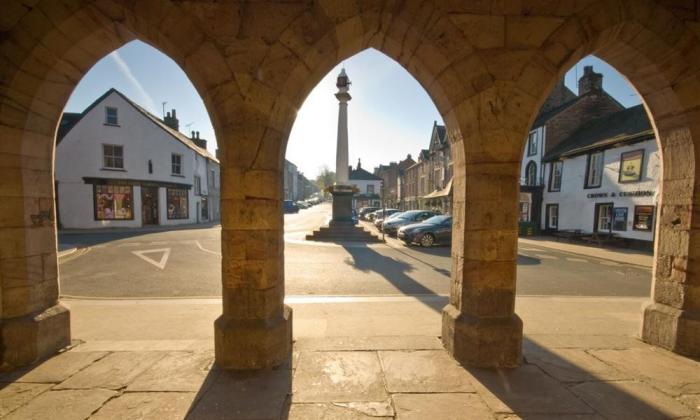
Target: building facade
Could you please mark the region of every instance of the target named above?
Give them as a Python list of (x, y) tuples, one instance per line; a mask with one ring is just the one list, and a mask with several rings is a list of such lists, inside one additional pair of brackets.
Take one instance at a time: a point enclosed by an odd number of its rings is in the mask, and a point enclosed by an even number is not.
[(374, 174), (379, 177), (382, 178), (384, 187), (382, 199), (388, 208), (398, 208), (400, 201), (399, 195), (400, 191), (400, 185), (399, 181), (401, 176), (407, 168), (415, 164), (415, 162), (409, 153), (406, 158), (398, 162), (391, 162), (387, 165), (380, 165), (374, 169)]
[(600, 233), (612, 234), (640, 247), (650, 247), (654, 240), (653, 231), (661, 166), (656, 141), (644, 108), (640, 105), (626, 109), (603, 89), (601, 75), (588, 65), (579, 81), (579, 96), (573, 93), (560, 82), (542, 107), (526, 142), (521, 169), (520, 215), (521, 233), (530, 234), (540, 232), (570, 231), (577, 235)]
[(218, 160), (206, 150), (206, 141), (196, 133), (190, 138), (179, 132), (175, 109), (162, 120), (148, 112), (114, 89), (110, 89), (80, 114), (66, 113), (59, 127), (57, 138), (55, 176), (58, 220), (62, 228), (140, 227), (147, 225), (172, 225), (209, 222), (219, 220), (220, 172)]
[(361, 207), (370, 206), (378, 207), (382, 205), (380, 196), (383, 179), (362, 168), (360, 159), (356, 168), (349, 167), (349, 184), (359, 190), (354, 194), (353, 201), (353, 208), (360, 209)]

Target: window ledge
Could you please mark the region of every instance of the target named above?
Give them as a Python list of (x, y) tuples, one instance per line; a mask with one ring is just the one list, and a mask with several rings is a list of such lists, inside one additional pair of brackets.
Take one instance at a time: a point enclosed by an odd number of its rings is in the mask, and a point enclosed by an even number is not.
[(106, 121), (103, 125), (107, 126), (116, 127), (120, 127), (120, 124), (116, 123), (118, 124), (106, 123)]
[(103, 171), (110, 171), (123, 172), (127, 172), (125, 169), (121, 168), (114, 168), (104, 167), (100, 169)]
[(174, 177), (185, 178), (185, 176), (180, 174), (172, 174), (170, 175)]

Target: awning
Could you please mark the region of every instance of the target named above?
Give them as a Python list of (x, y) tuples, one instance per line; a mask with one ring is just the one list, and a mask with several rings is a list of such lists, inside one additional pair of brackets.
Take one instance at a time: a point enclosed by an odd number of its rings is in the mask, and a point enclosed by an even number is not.
[(426, 199), (437, 198), (446, 197), (452, 194), (452, 178), (451, 178), (446, 187), (440, 190), (436, 190), (427, 195), (422, 198)]

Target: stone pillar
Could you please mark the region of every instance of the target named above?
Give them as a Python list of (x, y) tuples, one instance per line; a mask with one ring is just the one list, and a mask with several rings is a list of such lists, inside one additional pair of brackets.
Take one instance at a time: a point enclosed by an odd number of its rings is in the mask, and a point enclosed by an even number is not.
[[(644, 341), (684, 355), (696, 357), (700, 355), (700, 172), (696, 169), (700, 158), (697, 142), (693, 148), (691, 130), (677, 126), (677, 121), (671, 118), (668, 129), (664, 120), (656, 121), (663, 147), (663, 175), (661, 201), (656, 214), (657, 219), (652, 302), (645, 308), (641, 336)], [(695, 162), (688, 158), (688, 150), (695, 149)], [(696, 113), (695, 125), (700, 129), (700, 114)]]
[[(456, 167), (453, 183), (454, 198), (453, 205), (452, 286), (449, 304), (443, 309), (442, 338), (444, 346), (460, 363), (481, 367), (497, 368), (517, 366), (521, 361), (522, 321), (514, 312), (516, 284), (518, 177), (519, 162), (502, 163), (467, 163), (465, 168)], [(462, 145), (453, 145), (453, 151)]]
[(336, 183), (340, 185), (347, 185), (349, 182), (349, 166), (348, 157), (349, 153), (348, 146), (348, 103), (351, 99), (351, 95), (348, 93), (350, 82), (343, 68), (337, 80), (338, 91), (335, 95), (339, 102), (339, 108), (337, 134), (336, 167)]
[(58, 280), (55, 211), (52, 165), (54, 135), (45, 135), (10, 126), (4, 119), (0, 125), (2, 132), (0, 152), (0, 172), (3, 178), (0, 182), (0, 369), (5, 370), (28, 365), (53, 354), (70, 343), (70, 312), (58, 302), (59, 291)]
[(284, 257), (282, 198), (282, 175), (283, 159), (278, 158), (281, 137), (258, 123), (255, 117), (240, 111), (235, 114), (239, 121), (236, 128), (225, 132), (219, 143), (223, 156), (221, 170), (222, 275), (223, 297), (223, 313), (215, 322), (215, 352), (217, 364), (225, 369), (265, 369), (280, 365), (285, 362), (291, 353), (292, 333), (292, 310), (284, 304)]

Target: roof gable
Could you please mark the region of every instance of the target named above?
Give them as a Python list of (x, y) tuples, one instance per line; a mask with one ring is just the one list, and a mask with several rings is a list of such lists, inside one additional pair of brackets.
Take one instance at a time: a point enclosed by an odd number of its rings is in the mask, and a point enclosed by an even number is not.
[(81, 113), (64, 113), (61, 120), (57, 137), (57, 144), (79, 123), (81, 119), (113, 93), (117, 94), (121, 98), (158, 127), (166, 132), (173, 138), (192, 150), (197, 154), (213, 161), (219, 163), (218, 159), (206, 150), (199, 147), (188, 137), (166, 125), (162, 120), (149, 112), (131, 100), (115, 88), (111, 88), (98, 98)]
[(361, 168), (351, 169), (349, 176), (349, 180), (355, 180), (376, 181), (382, 181), (382, 178), (371, 173)]
[(579, 128), (552, 150), (545, 155), (544, 160), (550, 161), (565, 157), (570, 157), (597, 149), (612, 147), (619, 144), (642, 141), (654, 138), (654, 133), (643, 105), (637, 105), (588, 122)]

